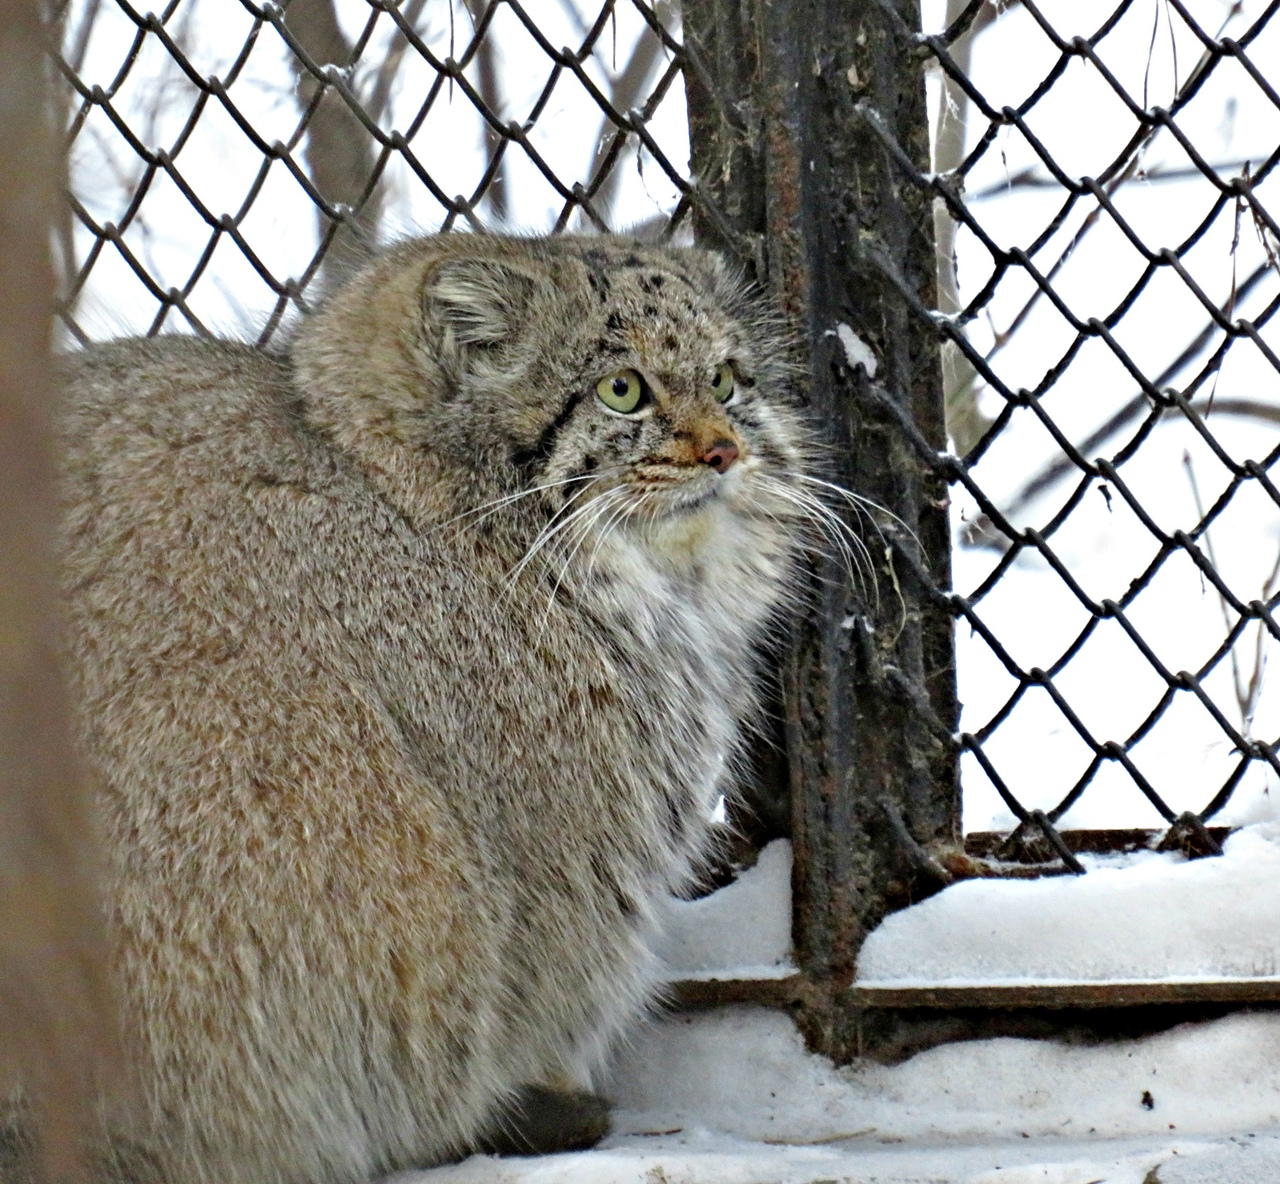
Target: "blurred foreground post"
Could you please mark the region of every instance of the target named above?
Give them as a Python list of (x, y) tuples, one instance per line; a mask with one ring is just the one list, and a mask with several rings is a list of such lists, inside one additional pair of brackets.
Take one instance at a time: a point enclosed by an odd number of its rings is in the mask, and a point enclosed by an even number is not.
[(942, 590), (950, 587), (947, 488), (935, 471), (933, 456), (946, 447), (940, 350), (932, 327), (911, 310), (937, 306), (933, 214), (930, 195), (902, 183), (893, 153), (929, 169), (929, 137), (916, 0), (689, 0), (684, 9), (686, 40), (696, 68), (687, 71), (693, 173), (706, 204), (694, 204), (697, 239), (734, 255), (768, 289), (802, 337), (803, 396), (826, 449), (829, 477), (887, 510), (853, 515), (866, 548), (861, 578), (829, 554), (815, 565), (811, 614), (797, 622), (784, 674), (792, 831), (795, 958), (805, 980), (796, 1016), (811, 1045), (843, 1061), (859, 1053), (866, 1021), (848, 995), (862, 941), (887, 913), (940, 889), (949, 878), (941, 863), (960, 843), (960, 800), (954, 732), (957, 716), (952, 619)]
[(21, 1081), (36, 1098), (45, 1173), (52, 1181), (78, 1179), (77, 1128), (86, 1120), (95, 1059), (110, 1045), (112, 1028), (106, 1002), (101, 916), (94, 890), (95, 845), (83, 775), (72, 750), (67, 700), (57, 660), (57, 602), (52, 558), (56, 516), (51, 419), (55, 383), (50, 359), (52, 292), (50, 237), (55, 200), (56, 150), (49, 117), (41, 17), (35, 0), (0, 0), (0, 364), (0, 1084), (6, 1092)]

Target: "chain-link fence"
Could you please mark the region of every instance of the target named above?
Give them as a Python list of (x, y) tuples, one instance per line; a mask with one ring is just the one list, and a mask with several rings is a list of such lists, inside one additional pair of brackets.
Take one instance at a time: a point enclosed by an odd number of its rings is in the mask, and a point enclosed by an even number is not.
[(64, 275), (63, 323), (80, 342), (122, 330), (252, 333), (266, 345), (285, 316), (314, 300), (326, 260), (347, 267), (380, 241), (407, 232), (472, 227), (550, 231), (636, 227), (655, 238), (677, 234), (688, 211), (688, 157), (677, 21), (667, 4), (630, 3), (482, 3), (478, 0), (294, 0), (285, 6), (221, 0), (171, 0), (162, 11), (139, 11), (125, 0), (74, 0), (64, 11), (58, 69), (65, 85), (72, 198), (59, 238)]
[[(1280, 1), (1160, 0), (1044, 4), (924, 0), (923, 27), (912, 4), (847, 0), (841, 26), (818, 4), (806, 29), (803, 5), (700, 0), (681, 13), (668, 0), (290, 0), (173, 0), (158, 14), (119, 0), (71, 0), (58, 19), (56, 60), (68, 133), (71, 200), (58, 230), (66, 336), (80, 343), (124, 332), (234, 333), (270, 347), (285, 321), (312, 305), (327, 278), (404, 232), (462, 228), (544, 232), (628, 229), (654, 239), (706, 238), (735, 254), (806, 325), (816, 373), (858, 383), (850, 429), (839, 404), (809, 399), (856, 461), (848, 476), (918, 528), (917, 540), (884, 526), (881, 582), (902, 618), (871, 613), (849, 586), (820, 593), (821, 670), (843, 661), (858, 669), (858, 693), (815, 692), (812, 670), (791, 677), (788, 737), (799, 865), (818, 861), (812, 828), (827, 829), (832, 897), (867, 895), (866, 875), (885, 882), (848, 937), (814, 944), (817, 890), (798, 881), (799, 944), (835, 977), (878, 914), (919, 895), (918, 876), (951, 877), (938, 856), (958, 834), (953, 772), (959, 760), (971, 853), (1082, 869), (1080, 849), (1142, 843), (1158, 832), (1193, 854), (1217, 851), (1221, 828), (1268, 815), (1280, 782), (1280, 694), (1267, 677), (1280, 600), (1280, 387), (1274, 314), (1280, 303), (1280, 237), (1272, 179), (1280, 152)], [(859, 798), (913, 870), (845, 861), (850, 813), (823, 789), (831, 765), (862, 769)], [(880, 305), (796, 295), (853, 256)], [(792, 90), (860, 130), (848, 145), (805, 126)], [(826, 258), (791, 232), (827, 220), (845, 227)], [(805, 192), (816, 163), (841, 182), (822, 201)], [(806, 728), (807, 711), (827, 718), (825, 738)]]
[(1280, 156), (1280, 30), (1273, 5), (1170, 3), (1008, 8), (952, 4), (945, 29), (920, 41), (935, 64), (940, 112), (933, 174), (902, 164), (904, 180), (937, 196), (944, 259), (940, 288), (949, 420), (956, 455), (943, 462), (955, 501), (957, 614), (967, 817), (992, 816), (995, 793), (1027, 833), (1032, 809), (1051, 825), (1178, 824), (1178, 840), (1202, 851), (1218, 849), (1204, 822), (1270, 815), (1280, 717), (1267, 675), (1280, 583), (1280, 499), (1270, 471), (1280, 454), (1274, 315), (1280, 296), (1273, 171)]

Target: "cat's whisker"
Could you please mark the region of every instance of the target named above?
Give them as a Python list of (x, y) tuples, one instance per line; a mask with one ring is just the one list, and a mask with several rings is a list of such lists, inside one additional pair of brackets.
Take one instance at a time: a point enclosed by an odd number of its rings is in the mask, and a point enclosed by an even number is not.
[(844, 566), (849, 571), (862, 595), (870, 594), (877, 606), (879, 602), (879, 585), (874, 570), (874, 564), (865, 542), (829, 508), (817, 503), (803, 501), (803, 505), (808, 512), (811, 520), (837, 549)]
[(576, 475), (556, 481), (540, 484), (530, 488), (489, 501), (449, 518), (433, 527), (427, 534), (433, 534), (474, 515), (481, 515), (476, 521), (468, 524), (467, 529), (476, 527), (503, 508), (516, 502), (542, 492), (578, 482), (591, 482), (599, 479), (597, 474), (590, 475)]
[[(875, 531), (882, 543), (887, 556), (890, 551), (891, 545), (890, 540), (876, 520), (857, 502), (849, 502), (859, 509), (859, 517), (869, 525)], [(874, 575), (874, 569), (876, 565), (865, 540), (859, 538), (859, 536), (851, 535), (863, 556), (872, 580), (876, 586), (876, 601), (877, 609), (879, 606), (879, 582)], [(805, 500), (812, 506), (819, 509), (827, 516), (829, 521), (838, 521), (838, 517), (827, 504), (818, 499), (805, 494)], [(897, 581), (895, 576), (893, 582), (905, 619), (906, 609), (906, 604), (902, 598), (901, 588), (897, 588)], [(839, 485), (832, 485), (826, 481), (822, 481), (822, 485), (832, 490), (837, 493), (849, 493), (849, 490), (841, 490)], [(916, 542), (919, 546), (919, 539), (916, 539), (913, 531), (906, 525), (902, 524)], [(866, 498), (859, 498), (859, 502), (864, 502), (871, 506), (876, 506), (876, 503), (872, 502)], [(901, 518), (897, 517), (888, 511), (883, 511), (889, 514), (896, 522), (901, 522)], [(857, 498), (860, 496), (855, 494), (850, 494), (850, 498)], [(890, 558), (885, 562), (892, 562)]]
[(617, 497), (622, 495), (622, 487), (614, 487), (579, 507), (558, 523), (548, 523), (536, 537), (523, 557), (507, 577), (502, 602), (511, 595), (522, 573), (549, 545), (560, 547), (569, 544), (570, 555), (585, 539), (585, 534)]
[[(834, 508), (825, 495), (832, 492), (850, 494), (842, 499), (844, 508), (850, 511), (858, 522), (863, 524), (883, 539), (883, 529), (871, 510), (876, 506), (867, 499), (824, 483), (817, 488), (821, 491), (807, 489), (794, 491), (820, 502), (830, 509)], [(795, 473), (789, 475), (792, 479), (808, 480), (803, 474)]]
[[(504, 599), (514, 587), (521, 574), (543, 548), (578, 519), (581, 514), (588, 510), (595, 504), (594, 500), (576, 508), (566, 515), (565, 511), (569, 509), (575, 501), (591, 488), (587, 485), (573, 495), (565, 504), (539, 531), (521, 559), (507, 576), (503, 595)], [(605, 497), (612, 491), (607, 491)]]
[[(622, 511), (625, 516), (627, 506), (624, 488), (619, 486), (611, 489), (593, 501), (588, 509), (596, 512), (578, 515), (576, 528), (566, 534), (570, 537), (560, 542), (567, 544), (567, 552), (547, 601), (540, 624), (538, 636), (539, 640), (547, 626), (558, 593), (575, 558), (593, 532), (598, 537), (583, 574), (589, 573), (594, 558), (610, 528), (619, 508), (614, 504), (622, 501)], [(598, 523), (607, 518), (604, 530), (597, 530)]]
[[(801, 497), (810, 507), (822, 513), (823, 521), (838, 525), (859, 547), (867, 561), (871, 576), (875, 609), (880, 610), (879, 585), (874, 575), (874, 566), (868, 548), (833, 511), (815, 498), (795, 490), (788, 490), (790, 494)], [(897, 577), (892, 570), (891, 543), (879, 526), (872, 522), (885, 548), (885, 555), (894, 589), (901, 613), (899, 632), (905, 627), (908, 613), (907, 604)], [(837, 492), (842, 492), (840, 487), (824, 482), (818, 482)], [(918, 537), (903, 523), (904, 527), (919, 546)], [(897, 523), (903, 521), (895, 515), (889, 514)], [(781, 491), (775, 487), (774, 492), (781, 495)]]
[[(543, 618), (544, 627), (560, 588), (574, 559), (598, 524), (614, 508), (613, 503), (619, 501), (624, 499), (613, 495), (627, 492), (621, 487), (614, 487), (592, 503), (592, 507), (599, 507), (593, 516), (582, 515), (579, 520), (581, 528), (573, 533), (568, 552), (562, 564), (548, 599), (546, 611)], [(600, 533), (597, 538), (596, 551), (599, 547), (604, 533)], [(590, 561), (586, 570), (590, 570)], [(596, 552), (592, 552), (593, 559)]]
[(881, 514), (890, 519), (905, 531), (919, 549), (923, 550), (923, 546), (916, 532), (899, 516), (886, 507), (875, 501), (835, 483), (803, 473), (795, 473), (790, 476), (807, 483), (817, 486), (837, 495), (856, 508), (876, 529), (878, 534), (884, 537), (874, 515)]
[[(804, 490), (793, 488), (785, 483), (771, 478), (766, 478), (767, 485), (774, 493), (789, 499), (795, 504), (800, 505), (838, 527), (842, 536), (849, 539), (869, 568), (874, 568), (872, 557), (866, 543), (832, 508), (818, 498)], [(875, 528), (876, 524), (868, 518), (865, 512), (860, 510), (859, 517)]]
[(819, 535), (833, 550), (828, 552), (844, 569), (860, 594), (879, 608), (879, 583), (869, 551), (864, 541), (833, 513), (828, 508), (801, 501), (797, 506)]
[(619, 527), (638, 514), (645, 505), (656, 498), (654, 491), (645, 491), (637, 498), (625, 500), (619, 510), (612, 514), (598, 533), (597, 541), (588, 558), (583, 570), (583, 579), (588, 578), (607, 538)]
[(612, 515), (599, 532), (595, 546), (589, 556), (584, 569), (584, 576), (589, 574), (598, 556), (605, 541), (615, 528), (636, 514), (641, 506), (654, 496), (651, 490), (642, 493), (638, 499), (624, 500), (620, 512)]
[(828, 506), (801, 490), (793, 489), (781, 481), (765, 477), (760, 482), (765, 491), (794, 506), (808, 520), (816, 526), (838, 550), (851, 577), (865, 596), (869, 589), (878, 608), (878, 582), (875, 577), (874, 561), (864, 540)]
[(546, 601), (540, 621), (537, 637), (540, 642), (549, 623), (558, 593), (576, 556), (594, 531), (597, 524), (612, 508), (612, 498), (608, 502), (603, 495), (598, 502), (607, 504), (593, 507), (597, 512), (589, 516), (584, 514), (579, 522), (579, 526), (568, 543), (568, 552), (561, 565), (555, 581)]

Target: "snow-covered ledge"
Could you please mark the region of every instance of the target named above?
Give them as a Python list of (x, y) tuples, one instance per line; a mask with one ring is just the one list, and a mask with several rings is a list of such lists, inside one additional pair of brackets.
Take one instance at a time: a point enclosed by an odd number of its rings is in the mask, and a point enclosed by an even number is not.
[(1239, 979), (1280, 981), (1280, 823), (1270, 822), (1247, 827), (1227, 839), (1223, 856), (1187, 862), (1181, 855), (1148, 853), (1118, 857), (1081, 856), (1089, 874), (1033, 880), (974, 880), (958, 883), (929, 899), (888, 917), (865, 941), (858, 963), (858, 985), (865, 988), (962, 987), (1154, 982), (1225, 983)]
[(732, 883), (706, 897), (692, 901), (671, 901), (658, 951), (665, 964), (667, 981), (693, 981), (784, 978), (796, 973), (791, 957), (791, 843), (778, 839), (761, 850), (757, 862)]
[[(1272, 984), (1280, 998), (1280, 821), (1242, 828), (1226, 841), (1223, 856), (1190, 861), (1176, 854), (1081, 855), (1089, 874), (1028, 880), (975, 879), (955, 884), (927, 900), (889, 916), (866, 940), (860, 955), (856, 985), (870, 1003), (891, 1003), (889, 992), (930, 990), (951, 1003), (956, 992), (988, 992), (999, 1003), (999, 989), (1077, 988), (1081, 1003), (1145, 1001), (1142, 993), (1116, 994), (1120, 987), (1145, 987), (1153, 998), (1177, 997), (1157, 988), (1181, 984), (1193, 997), (1237, 999), (1231, 988)], [(725, 999), (772, 999), (770, 984), (782, 984), (798, 973), (791, 957), (791, 845), (781, 839), (766, 847), (756, 864), (731, 885), (698, 901), (672, 901), (660, 951), (670, 983), (726, 985)], [(762, 986), (755, 994), (740, 989), (753, 980)]]

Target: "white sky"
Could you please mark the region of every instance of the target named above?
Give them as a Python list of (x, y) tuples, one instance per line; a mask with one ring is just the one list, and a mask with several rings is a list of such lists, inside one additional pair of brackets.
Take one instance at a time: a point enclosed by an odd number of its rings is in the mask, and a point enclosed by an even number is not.
[[(1156, 702), (1164, 685), (1116, 625), (1105, 622), (1055, 683), (1099, 740), (1123, 740)], [(1077, 60), (1027, 120), (1069, 175), (1095, 175), (1109, 164), (1137, 124), (1092, 66)], [(1049, 667), (1087, 621), (1087, 613), (1042, 558), (1025, 554), (977, 609), (1019, 663)], [(1052, 806), (1083, 771), (1089, 751), (1043, 692), (1032, 690), (985, 749), (1027, 806)], [(1155, 553), (1157, 544), (1117, 494), (1109, 506), (1095, 487), (1051, 544), (1090, 596), (1119, 598)], [(1176, 810), (1203, 807), (1235, 762), (1228, 740), (1185, 692), (1132, 757)], [(1200, 47), (1165, 0), (1137, 0), (1098, 52), (1137, 101), (1165, 105), (1197, 61)], [(1134, 605), (1129, 616), (1171, 670), (1195, 669), (1225, 636), (1221, 604), (1184, 557), (1174, 557)], [(1178, 121), (1210, 162), (1261, 161), (1280, 144), (1280, 114), (1235, 62), (1225, 62)], [(1230, 479), (1226, 469), (1184, 424), (1161, 425), (1122, 474), (1163, 528), (1191, 527), (1197, 518), (1183, 457), (1189, 453), (1204, 505), (1212, 502)], [(1001, 187), (1038, 160), (1020, 133), (1006, 129), (968, 179), (971, 208), (1000, 244), (1028, 246), (1062, 204), (1059, 188)], [(215, 217), (236, 213), (259, 173), (263, 157), (214, 97), (176, 159), (184, 178)], [(125, 239), (163, 288), (185, 285), (212, 233), (171, 180), (158, 172)], [(312, 204), (281, 162), (275, 162), (241, 230), (268, 270), (279, 279), (302, 274), (316, 247)], [(1024, 8), (1014, 7), (977, 39), (971, 76), (994, 105), (1020, 103), (1050, 70), (1058, 54)], [(145, 143), (171, 149), (199, 96), (152, 35), (113, 101)], [(1164, 268), (1116, 329), (1116, 337), (1148, 375), (1158, 372), (1203, 327), (1207, 316), (1177, 277)], [(1219, 568), (1244, 601), (1258, 597), (1280, 551), (1280, 511), (1250, 482), (1211, 533)], [(120, 221), (142, 173), (139, 160), (102, 111), (95, 108), (74, 146), (73, 182), (82, 203), (99, 222)], [(276, 298), (233, 243), (224, 237), (189, 299), (195, 314), (215, 332), (251, 336), (264, 322)], [(1106, 316), (1140, 272), (1141, 258), (1104, 215), (1054, 283), (1079, 317)], [(1136, 385), (1101, 343), (1088, 343), (1042, 403), (1068, 437), (1078, 441), (1134, 393)], [(470, 193), (484, 167), (480, 119), (461, 92), (445, 90), (411, 143), (445, 193)], [(268, 24), (228, 90), (230, 98), (268, 142), (290, 138), (299, 115), (284, 43)], [(568, 183), (588, 177), (603, 117), (577, 81), (565, 73), (530, 138)], [(1115, 202), (1152, 249), (1176, 245), (1209, 209), (1215, 192), (1205, 180), (1131, 182)], [(147, 330), (159, 306), (109, 245), (93, 270), (75, 315), (91, 338)], [(239, 0), (182, 0), (167, 25), (200, 73), (225, 77), (254, 23)], [(1001, 507), (1059, 451), (1032, 413), (1021, 409), (975, 471), (975, 478)], [(1072, 340), (1065, 319), (1044, 299), (991, 363), (1010, 388), (1034, 388)], [(505, 7), (495, 21), (507, 118), (524, 118), (550, 72), (551, 63)], [(979, 728), (1010, 695), (1015, 683), (980, 639), (962, 625), (956, 637), (964, 729)], [(1120, 768), (1107, 764), (1066, 821), (1067, 825), (1157, 825), (1157, 816)], [(512, 227), (537, 232), (553, 226), (562, 202), (517, 146), (506, 154)], [(623, 228), (674, 208), (677, 192), (652, 160), (630, 154), (613, 224)], [(446, 212), (399, 158), (389, 170), (386, 234), (438, 228)], [(87, 84), (109, 87), (137, 31), (113, 0), (103, 0), (81, 73)], [(1223, 301), (1232, 287), (1235, 210), (1229, 205), (1184, 262), (1211, 299)], [(1216, 399), (1248, 397), (1280, 406), (1277, 375), (1252, 344), (1235, 344), (1217, 382)], [(586, 69), (606, 90), (645, 27), (632, 5), (623, 1)], [(1031, 281), (1015, 268), (968, 332), (984, 352), (1031, 294)], [(1233, 457), (1261, 459), (1280, 439), (1277, 426), (1214, 414), (1210, 427)], [(407, 128), (434, 76), (413, 51), (405, 54), (383, 127)], [(970, 830), (1009, 826), (1012, 820), (974, 760), (964, 760), (965, 821)], [(462, 5), (430, 2), (420, 34), (440, 57), (461, 54), (471, 31)], [(550, 43), (576, 45), (597, 11), (588, 0), (530, 5)], [(678, 169), (689, 167), (683, 90), (676, 85), (649, 127)], [(1091, 32), (1114, 8), (1113, 0), (1046, 0), (1041, 9), (1064, 36)], [(966, 299), (985, 283), (992, 262), (981, 244), (963, 229), (956, 242), (959, 280)], [(1268, 779), (1255, 764), (1224, 820), (1269, 813)], [(956, 589), (974, 590), (999, 558), (993, 550), (956, 546)], [(1013, 515), (1018, 526), (1043, 526), (1075, 486), (1068, 479)], [(1279, 17), (1248, 51), (1263, 73), (1280, 81)], [(1260, 738), (1280, 735), (1280, 691), (1265, 683), (1253, 726)], [(1248, 216), (1242, 222), (1234, 268), (1240, 280), (1265, 257)], [(1142, 163), (1149, 173), (1189, 163), (1165, 132), (1153, 140)], [(1240, 723), (1226, 663), (1205, 684), (1229, 718)], [(1046, 268), (1092, 206), (1082, 201), (1036, 261)], [(1188, 7), (1215, 34), (1229, 12), (1223, 0), (1195, 0)], [(366, 0), (340, 0), (340, 18), (353, 35), (369, 17)], [(1280, 289), (1269, 275), (1235, 315), (1253, 315)], [(953, 493), (956, 530), (977, 518), (977, 506), (959, 488)], [(378, 62), (393, 28), (381, 15), (364, 60)], [(1239, 37), (1263, 3), (1247, 0), (1226, 32)], [(940, 26), (944, 0), (926, 0), (925, 27)], [(975, 111), (967, 129), (971, 147), (986, 128)], [(1239, 649), (1247, 673), (1253, 662), (1252, 630)], [(74, 0), (68, 28), (76, 30), (88, 0)], [(94, 240), (83, 230), (76, 237), (81, 258)], [(1279, 183), (1272, 179), (1257, 188), (1265, 203)], [(998, 411), (999, 396), (986, 392), (983, 409)], [(1132, 429), (1103, 447), (1111, 456)], [(1262, 333), (1278, 349), (1280, 330)], [(168, 327), (188, 329), (174, 313)]]

